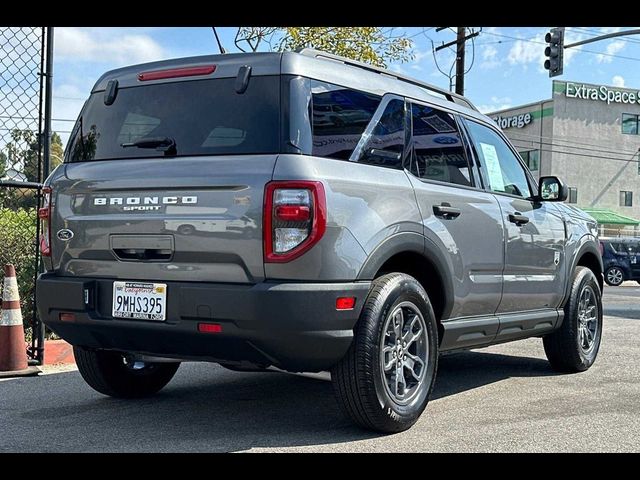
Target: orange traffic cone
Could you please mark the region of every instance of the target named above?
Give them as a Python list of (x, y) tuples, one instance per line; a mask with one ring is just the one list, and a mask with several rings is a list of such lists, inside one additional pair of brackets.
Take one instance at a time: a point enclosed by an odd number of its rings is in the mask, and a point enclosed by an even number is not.
[(16, 273), (13, 265), (6, 265), (4, 269), (5, 273), (2, 306), (2, 314), (0, 318), (0, 377), (27, 375), (38, 373), (38, 369), (29, 368), (26, 352), (22, 318)]

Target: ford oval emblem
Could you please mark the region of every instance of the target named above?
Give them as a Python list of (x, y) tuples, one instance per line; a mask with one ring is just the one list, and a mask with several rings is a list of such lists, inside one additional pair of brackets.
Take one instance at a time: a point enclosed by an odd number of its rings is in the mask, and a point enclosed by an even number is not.
[(62, 229), (58, 231), (56, 235), (59, 240), (63, 241), (67, 241), (73, 238), (74, 234), (72, 230), (66, 229)]
[(457, 144), (458, 140), (455, 138), (448, 136), (441, 136), (433, 139), (434, 142), (440, 144)]

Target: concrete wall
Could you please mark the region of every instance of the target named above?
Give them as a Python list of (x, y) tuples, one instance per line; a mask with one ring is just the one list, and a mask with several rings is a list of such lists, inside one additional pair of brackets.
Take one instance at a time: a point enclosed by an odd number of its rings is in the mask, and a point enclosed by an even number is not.
[[(554, 104), (553, 139), (552, 172), (565, 180), (567, 184), (578, 188), (578, 205), (605, 208), (636, 218), (640, 218), (640, 177), (638, 173), (638, 156), (634, 154), (640, 146), (640, 136), (622, 134), (621, 121), (623, 113), (640, 114), (640, 103), (625, 104), (588, 99), (570, 98), (566, 97), (566, 82), (555, 81), (553, 98)], [(619, 196), (622, 190), (633, 191), (633, 207), (620, 206)], [(638, 90), (606, 87), (610, 90), (630, 92), (638, 96)], [(579, 86), (582, 82), (570, 82)], [(596, 85), (588, 85), (592, 88), (600, 88)]]
[(527, 125), (521, 128), (516, 126), (506, 127), (502, 126), (503, 131), (517, 149), (518, 151), (535, 150), (540, 150), (540, 169), (533, 172), (535, 176), (545, 175), (549, 175), (551, 171), (552, 154), (544, 143), (549, 141), (544, 137), (551, 137), (553, 133), (553, 102), (548, 100), (488, 114), (492, 118), (500, 117), (507, 119), (515, 116), (531, 114), (531, 122)]

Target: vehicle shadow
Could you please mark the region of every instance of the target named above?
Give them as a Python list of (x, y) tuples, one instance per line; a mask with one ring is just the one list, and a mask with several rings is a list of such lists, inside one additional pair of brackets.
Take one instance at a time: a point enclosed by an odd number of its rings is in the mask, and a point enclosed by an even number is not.
[[(237, 373), (209, 364), (183, 364), (173, 382), (154, 398), (131, 401), (103, 397), (86, 387), (77, 371), (19, 381), (39, 382), (39, 388), (22, 388), (27, 396), (22, 400), (27, 406), (14, 421), (22, 426), (11, 431), (13, 445), (23, 445), (23, 451), (29, 451), (29, 441), (37, 450), (54, 451), (202, 451), (215, 452), (242, 451), (257, 447), (277, 448), (341, 443), (381, 436), (356, 427), (342, 415), (335, 400), (330, 382), (280, 373)], [(512, 377), (548, 376), (554, 374), (546, 361), (537, 358), (521, 357), (478, 351), (442, 356), (432, 399), (440, 399)], [(0, 442), (0, 450), (7, 447)]]

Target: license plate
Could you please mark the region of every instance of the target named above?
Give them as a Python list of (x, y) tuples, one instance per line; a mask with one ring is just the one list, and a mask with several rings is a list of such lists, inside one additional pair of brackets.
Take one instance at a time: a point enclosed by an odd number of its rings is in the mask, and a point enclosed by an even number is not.
[(125, 318), (149, 320), (162, 321), (166, 320), (166, 299), (167, 285), (158, 283), (149, 283), (117, 281), (113, 283), (113, 295), (112, 316), (115, 318)]

